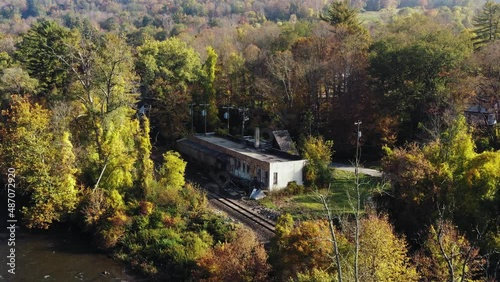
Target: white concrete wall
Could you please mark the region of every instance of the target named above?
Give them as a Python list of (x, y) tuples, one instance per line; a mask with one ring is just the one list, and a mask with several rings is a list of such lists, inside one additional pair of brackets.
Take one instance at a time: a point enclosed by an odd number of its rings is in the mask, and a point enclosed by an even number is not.
[[(301, 186), (303, 183), (303, 169), (305, 165), (306, 161), (304, 160), (295, 160), (297, 161), (280, 162), (276, 162), (270, 163), (270, 172), (269, 176), (270, 190), (277, 190), (285, 188), (289, 182), (294, 181)], [(278, 183), (274, 185), (274, 174), (276, 171), (278, 174)]]

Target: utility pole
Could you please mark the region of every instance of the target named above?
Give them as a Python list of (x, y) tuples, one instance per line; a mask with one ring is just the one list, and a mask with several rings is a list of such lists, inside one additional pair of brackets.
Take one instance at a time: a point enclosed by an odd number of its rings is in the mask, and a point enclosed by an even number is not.
[(361, 133), (360, 129), (361, 121), (358, 121), (353, 124), (357, 125), (356, 146), (355, 169), (356, 206), (355, 209), (355, 246), (354, 269), (354, 280), (357, 282), (359, 281), (359, 266), (358, 268), (359, 262), (358, 262), (360, 243), (359, 245), (360, 222), (361, 199), (359, 174), (360, 158), (361, 151), (360, 148), (360, 143)]
[(353, 124), (357, 125), (357, 129), (356, 146), (355, 169), (355, 174), (358, 175), (359, 162), (360, 154), (360, 139), (362, 135), (361, 131), (360, 130), (360, 125), (363, 123), (360, 121), (358, 121)]
[(191, 103), (190, 105), (191, 109), (190, 107), (191, 123), (191, 131), (195, 132), (194, 131), (194, 113), (193, 106), (197, 104), (195, 103)]
[(204, 134), (207, 135), (207, 106), (208, 104), (206, 103), (204, 104), (200, 104), (200, 106), (204, 106), (204, 111), (203, 109), (202, 114), (204, 117)]
[(244, 135), (245, 122), (249, 120), (249, 118), (247, 116), (247, 111), (248, 109), (244, 107), (242, 110), (241, 109), (243, 115), (242, 120), (242, 137), (243, 139)]
[(226, 111), (227, 117), (226, 116), (227, 120), (227, 134), (230, 135), (230, 124), (229, 117), (230, 119), (229, 107), (230, 107), (228, 102), (227, 107), (227, 113)]

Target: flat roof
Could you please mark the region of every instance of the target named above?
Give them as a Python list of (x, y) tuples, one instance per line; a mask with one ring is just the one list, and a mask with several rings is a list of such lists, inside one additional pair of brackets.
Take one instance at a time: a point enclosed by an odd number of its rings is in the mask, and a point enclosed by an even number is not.
[(221, 152), (207, 147), (187, 139), (182, 139), (177, 142), (182, 144), (184, 144), (183, 145), (191, 148), (201, 152), (205, 154), (219, 159), (223, 159), (227, 158), (227, 154), (225, 154)]
[(274, 162), (286, 162), (300, 160), (302, 159), (296, 159), (291, 157), (287, 158), (283, 156), (280, 156), (267, 152), (263, 149), (261, 150), (250, 147), (243, 143), (239, 143), (211, 134), (207, 135), (198, 135), (194, 136), (194, 137), (224, 148), (249, 157), (262, 161), (271, 163)]

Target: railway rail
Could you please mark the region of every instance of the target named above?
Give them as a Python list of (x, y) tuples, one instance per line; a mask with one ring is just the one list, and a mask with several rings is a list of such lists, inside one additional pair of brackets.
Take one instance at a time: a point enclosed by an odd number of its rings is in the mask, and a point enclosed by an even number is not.
[(207, 195), (209, 199), (213, 199), (248, 219), (270, 232), (275, 233), (275, 223), (259, 214), (236, 202), (219, 194), (213, 192), (207, 191)]

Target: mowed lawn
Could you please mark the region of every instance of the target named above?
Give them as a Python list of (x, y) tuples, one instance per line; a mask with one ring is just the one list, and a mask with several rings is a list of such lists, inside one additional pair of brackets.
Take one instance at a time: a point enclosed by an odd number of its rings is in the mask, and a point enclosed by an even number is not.
[[(329, 189), (322, 189), (315, 191), (307, 191), (301, 194), (295, 195), (287, 195), (286, 191), (282, 191), (271, 193), (267, 197), (260, 200), (261, 204), (267, 207), (278, 211), (282, 213), (289, 213), (297, 220), (313, 219), (325, 216), (324, 212), (324, 208), (319, 198), (319, 194), (328, 195), (327, 197), (330, 210), (335, 214), (348, 214), (353, 213), (353, 208), (356, 203), (355, 177), (354, 173), (338, 170), (332, 170), (334, 178)], [(360, 189), (362, 204), (368, 200), (376, 191), (380, 191), (380, 178), (372, 177), (360, 174)]]

